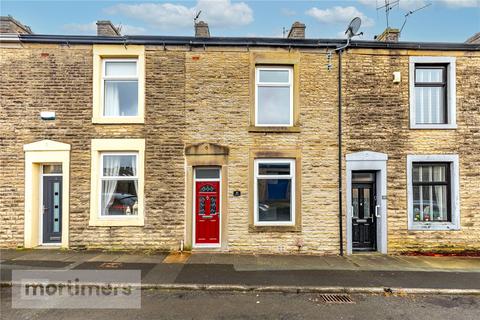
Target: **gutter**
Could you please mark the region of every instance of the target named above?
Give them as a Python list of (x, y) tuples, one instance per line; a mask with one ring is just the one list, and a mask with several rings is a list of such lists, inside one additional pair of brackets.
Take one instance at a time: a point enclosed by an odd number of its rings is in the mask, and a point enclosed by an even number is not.
[[(171, 45), (210, 46), (226, 46), (267, 47), (312, 48), (337, 48), (346, 44), (346, 40), (340, 39), (299, 39), (277, 38), (223, 37), (200, 38), (196, 37), (174, 36), (117, 36), (113, 37), (97, 36), (48, 35), (36, 34), (25, 34), (19, 36), (20, 41), (24, 43), (47, 43), (70, 44), (108, 44)], [(387, 49), (398, 50), (402, 49), (444, 51), (480, 51), (480, 44), (456, 43), (414, 42), (387, 42), (356, 40), (350, 42), (349, 47), (356, 48)]]

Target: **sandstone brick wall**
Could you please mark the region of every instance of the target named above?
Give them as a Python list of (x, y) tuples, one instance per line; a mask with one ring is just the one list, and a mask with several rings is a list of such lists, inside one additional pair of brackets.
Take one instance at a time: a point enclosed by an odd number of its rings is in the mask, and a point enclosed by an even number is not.
[[(368, 50), (350, 50), (345, 56), (345, 76), (343, 84), (345, 92), (344, 117), (344, 131), (345, 153), (369, 150), (388, 154), (387, 173), (388, 213), (388, 249), (391, 253), (403, 251), (427, 250), (478, 250), (480, 246), (480, 215), (478, 210), (480, 203), (480, 59), (479, 53), (443, 52), (443, 56), (456, 56), (457, 116), (458, 130), (409, 130), (409, 95), (408, 72), (409, 57), (406, 52), (398, 51), (384, 52)], [(407, 231), (407, 158), (408, 154), (458, 154), (460, 163), (460, 209), (461, 231)], [(402, 79), (401, 84), (393, 84), (393, 71), (401, 71)], [(439, 53), (416, 51), (409, 51), (409, 55), (438, 55)]]
[[(185, 121), (183, 109), (184, 75), (184, 54), (180, 52), (165, 52), (156, 48), (147, 48), (146, 125), (92, 125), (92, 61), (93, 55), (91, 46), (26, 45), (21, 49), (0, 49), (1, 95), (0, 122), (0, 181), (0, 214), (1, 220), (0, 247), (23, 246), (24, 178), (24, 158), (23, 145), (43, 139), (49, 139), (71, 144), (70, 231), (70, 247), (135, 248), (176, 248), (183, 235), (184, 214), (183, 209), (184, 190), (183, 147), (182, 133)], [(91, 162), (90, 141), (96, 138), (146, 138), (145, 203), (146, 210), (145, 227), (89, 227), (90, 169)], [(40, 111), (56, 111), (56, 121), (42, 121), (39, 116)]]
[[(300, 133), (258, 133), (248, 132), (250, 103), (249, 92), (249, 52), (244, 50), (235, 52), (209, 51), (192, 52), (186, 55), (186, 71), (187, 79), (185, 92), (186, 124), (185, 143), (209, 142), (221, 144), (230, 148), (228, 172), (228, 202), (229, 209), (228, 234), (229, 250), (234, 251), (279, 252), (296, 252), (295, 240), (299, 238), (304, 240), (304, 251), (312, 253), (338, 253), (338, 213), (336, 174), (337, 158), (336, 136), (337, 132), (336, 111), (336, 71), (327, 71), (325, 51), (303, 52), (299, 61), (300, 75)], [(300, 149), (302, 154), (302, 232), (256, 232), (248, 230), (248, 207), (249, 149)], [(241, 191), (241, 197), (232, 197), (233, 190)]]
[[(325, 50), (302, 51), (300, 55), (300, 133), (278, 133), (249, 132), (250, 93), (250, 52), (243, 48), (209, 48), (202, 50), (179, 47), (146, 46), (146, 104), (145, 125), (112, 125), (92, 124), (92, 47), (76, 45), (66, 46), (25, 44), (23, 48), (0, 48), (0, 197), (0, 247), (14, 247), (23, 245), (24, 145), (44, 138), (71, 144), (70, 243), (71, 248), (176, 249), (185, 232), (185, 145), (203, 142), (214, 143), (229, 147), (228, 184), (228, 249), (235, 252), (294, 252), (296, 239), (303, 239), (303, 252), (322, 254), (338, 254), (337, 115), (337, 64), (328, 72)], [(388, 153), (388, 231), (390, 252), (421, 249), (479, 249), (480, 217), (477, 210), (480, 204), (480, 115), (479, 111), (480, 55), (458, 55), (457, 60), (457, 130), (408, 130), (408, 56), (398, 52), (378, 53), (350, 49), (344, 59), (344, 153), (369, 150)], [(90, 141), (97, 138), (144, 138), (146, 142), (145, 191), (145, 227), (89, 227), (90, 167)], [(248, 229), (248, 206), (249, 150), (262, 149), (300, 149), (302, 157), (302, 219), (301, 232), (255, 232)], [(461, 198), (461, 230), (448, 232), (428, 231), (407, 232), (406, 193), (406, 154), (455, 153), (460, 154)], [(56, 111), (57, 119), (53, 121), (41, 121), (39, 111)], [(402, 71), (402, 84), (392, 84), (392, 71)], [(241, 191), (241, 197), (232, 197), (233, 190)]]

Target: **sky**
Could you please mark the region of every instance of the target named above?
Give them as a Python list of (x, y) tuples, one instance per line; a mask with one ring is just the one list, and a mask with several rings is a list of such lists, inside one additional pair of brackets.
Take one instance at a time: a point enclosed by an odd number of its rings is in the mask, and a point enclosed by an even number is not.
[[(343, 38), (345, 30), (350, 20), (358, 15), (362, 20), (361, 30), (364, 34), (357, 39), (370, 40), (385, 29), (387, 25), (385, 8), (376, 8), (385, 5), (385, 0), (313, 1), (244, 0), (240, 1), (231, 0), (161, 1), (69, 1), (22, 1), (0, 0), (0, 14), (12, 16), (21, 22), (31, 27), (35, 34), (87, 34), (94, 35), (96, 31), (95, 20), (111, 20), (114, 24), (122, 26), (122, 34), (137, 35), (178, 35), (189, 36), (193, 35), (193, 17), (201, 10), (199, 19), (208, 22), (211, 36), (273, 37), (284, 37), (284, 30), (288, 30), (293, 22), (300, 21), (306, 24), (306, 38)], [(393, 7), (389, 12), (389, 26), (400, 29), (408, 12), (428, 6), (409, 15), (401, 35), (402, 41), (462, 42), (480, 30), (480, 0), (389, 0)]]

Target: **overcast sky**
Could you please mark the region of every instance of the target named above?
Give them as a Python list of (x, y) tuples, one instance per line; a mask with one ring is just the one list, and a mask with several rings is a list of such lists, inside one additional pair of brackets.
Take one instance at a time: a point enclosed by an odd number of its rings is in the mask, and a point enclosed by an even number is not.
[[(307, 25), (306, 34), (308, 38), (341, 38), (348, 23), (353, 17), (359, 16), (362, 20), (363, 39), (373, 39), (374, 35), (381, 33), (386, 27), (385, 9), (376, 9), (385, 4), (385, 0), (317, 1), (245, 1), (223, 0), (169, 1), (16, 1), (1, 0), (0, 7), (1, 15), (11, 15), (23, 23), (30, 26), (35, 33), (52, 34), (96, 34), (95, 20), (110, 20), (116, 25), (122, 25), (122, 34), (169, 35), (193, 35), (193, 17), (201, 9), (200, 19), (209, 23), (211, 36), (282, 37), (284, 27), (287, 31), (294, 21), (301, 21)], [(401, 36), (401, 40), (412, 41), (463, 42), (469, 37), (480, 30), (480, 0), (399, 0), (397, 5), (390, 11), (390, 26), (400, 28), (408, 12), (430, 4), (431, 5), (410, 15)]]

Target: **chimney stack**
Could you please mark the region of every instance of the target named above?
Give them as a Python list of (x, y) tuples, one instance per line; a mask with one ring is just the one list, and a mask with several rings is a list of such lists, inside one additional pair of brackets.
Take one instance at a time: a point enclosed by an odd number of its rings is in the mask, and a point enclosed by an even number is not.
[(287, 38), (292, 39), (305, 39), (305, 33), (306, 25), (298, 21), (297, 21), (293, 23), (291, 28), (288, 34)]
[(111, 21), (107, 20), (100, 20), (96, 22), (97, 28), (97, 36), (121, 36), (119, 29), (112, 24)]
[(386, 42), (398, 42), (399, 40), (400, 34), (400, 30), (387, 27), (382, 34), (375, 36), (375, 38), (377, 41)]
[(33, 34), (32, 30), (27, 26), (14, 19), (12, 16), (1, 16), (0, 19), (0, 33), (3, 34)]
[(198, 21), (200, 22), (195, 22), (195, 37), (206, 38), (210, 37), (210, 35), (209, 28), (207, 23), (203, 21)]

